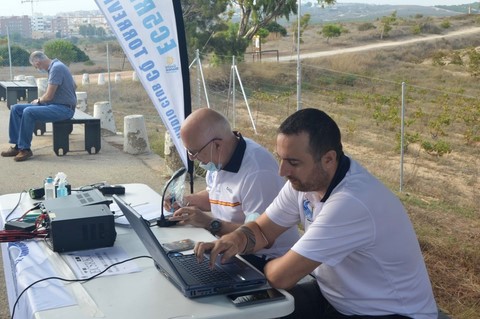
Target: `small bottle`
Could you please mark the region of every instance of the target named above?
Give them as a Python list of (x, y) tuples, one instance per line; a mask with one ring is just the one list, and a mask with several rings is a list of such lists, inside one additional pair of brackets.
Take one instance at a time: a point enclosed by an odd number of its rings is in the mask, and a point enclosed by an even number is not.
[(56, 176), (54, 181), (57, 186), (56, 195), (57, 199), (59, 197), (63, 197), (68, 195), (68, 191), (66, 187), (66, 179), (67, 177), (65, 173), (61, 172), (58, 172)]
[(53, 182), (53, 178), (49, 176), (49, 177), (46, 178), (44, 186), (44, 190), (45, 194), (44, 198), (47, 200), (47, 199), (51, 199), (55, 198), (55, 186)]
[(65, 184), (65, 181), (61, 181), (58, 186), (57, 189), (56, 196), (57, 198), (66, 196), (68, 195), (68, 191)]

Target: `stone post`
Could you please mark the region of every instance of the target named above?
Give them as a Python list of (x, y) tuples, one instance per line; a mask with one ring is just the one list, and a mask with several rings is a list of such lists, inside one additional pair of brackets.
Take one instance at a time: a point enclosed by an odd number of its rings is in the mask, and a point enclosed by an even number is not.
[(164, 145), (164, 153), (166, 165), (173, 171), (175, 171), (184, 166), (179, 154), (168, 131), (165, 132)]
[(100, 119), (100, 122), (102, 131), (106, 131), (113, 134), (116, 134), (116, 127), (112, 109), (110, 103), (107, 101), (103, 101), (99, 102), (94, 103), (94, 110), (93, 117), (96, 118)]
[(87, 97), (87, 92), (76, 92), (77, 102), (77, 109), (78, 109), (84, 112), (87, 112), (88, 108)]
[(124, 117), (124, 141), (123, 148), (124, 152), (135, 155), (140, 154), (146, 153), (150, 153), (150, 148), (145, 122), (143, 115), (129, 115)]

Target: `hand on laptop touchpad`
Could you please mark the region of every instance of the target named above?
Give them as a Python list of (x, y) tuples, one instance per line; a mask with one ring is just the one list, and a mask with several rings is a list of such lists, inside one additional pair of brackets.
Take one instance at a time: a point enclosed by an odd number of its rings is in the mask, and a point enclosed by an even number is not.
[[(215, 264), (220, 265), (218, 266), (222, 265), (222, 264), (221, 260), (223, 256), (222, 254), (218, 254), (216, 259), (215, 262)], [(230, 257), (227, 261), (223, 262), (223, 265), (230, 264), (230, 263), (234, 263), (235, 258), (233, 256), (231, 259)], [(210, 259), (211, 259), (211, 257), (209, 253), (204, 254)]]

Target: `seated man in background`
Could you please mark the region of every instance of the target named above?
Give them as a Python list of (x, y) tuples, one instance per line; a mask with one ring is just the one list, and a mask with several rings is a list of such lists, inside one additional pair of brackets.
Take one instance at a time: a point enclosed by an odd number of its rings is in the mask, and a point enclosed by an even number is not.
[[(232, 130), (228, 120), (221, 114), (211, 109), (203, 108), (195, 111), (186, 118), (181, 127), (181, 137), (190, 159), (200, 161), (200, 166), (207, 170), (206, 177), (207, 189), (194, 194), (185, 195), (183, 200), (185, 206), (174, 212), (173, 220), (180, 220), (182, 224), (190, 224), (197, 227), (203, 227), (215, 235), (220, 236), (231, 232), (244, 224), (246, 220), (253, 220), (271, 203), (286, 181), (278, 175), (278, 165), (272, 154), (260, 145)], [(298, 230), (295, 224), (284, 232), (273, 246), (256, 252), (255, 255), (244, 256), (248, 261), (261, 270), (267, 260), (284, 255), (299, 238)], [(166, 209), (170, 209), (170, 200), (165, 200)]]
[(14, 144), (8, 150), (1, 153), (1, 157), (14, 157), (14, 160), (18, 162), (27, 160), (34, 155), (31, 149), (31, 144), (36, 121), (45, 122), (51, 122), (69, 119), (73, 117), (77, 101), (75, 91), (76, 85), (72, 76), (67, 66), (57, 59), (50, 60), (43, 52), (36, 51), (30, 54), (30, 63), (37, 69), (42, 72), (48, 72), (48, 85), (46, 91), (42, 96), (28, 104), (16, 104), (11, 107), (9, 123), (9, 143)]
[[(408, 318), (437, 319), (437, 309), (428, 274), (414, 229), (400, 200), (386, 187), (357, 162), (344, 155), (339, 127), (326, 113), (316, 109), (303, 109), (289, 116), (280, 126), (276, 142), (276, 150), (280, 159), (280, 174), (289, 180), (273, 202), (260, 217), (211, 243), (197, 243), (194, 251), (201, 261), (204, 253), (210, 251), (212, 261), (221, 253), (223, 262), (235, 254), (249, 254), (270, 247), (284, 231), (300, 222), (304, 227), (305, 233), (293, 247), (283, 256), (272, 260), (265, 265), (264, 272), (272, 287), (288, 289), (295, 299), (295, 311), (286, 318), (335, 318)], [(296, 284), (309, 273), (314, 273), (316, 280)]]

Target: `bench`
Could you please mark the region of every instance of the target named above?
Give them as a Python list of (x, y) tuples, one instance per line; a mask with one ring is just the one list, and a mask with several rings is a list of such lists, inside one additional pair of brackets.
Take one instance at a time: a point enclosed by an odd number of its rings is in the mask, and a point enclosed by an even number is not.
[(10, 106), (16, 104), (19, 98), (23, 98), (28, 101), (32, 101), (38, 98), (38, 90), (37, 86), (26, 81), (0, 81), (0, 98), (4, 98), (7, 103), (7, 108), (10, 109)]
[[(53, 150), (57, 156), (65, 155), (70, 151), (69, 144), (69, 136), (73, 129), (73, 124), (84, 124), (84, 139), (85, 151), (92, 155), (92, 149), (95, 154), (99, 152), (101, 147), (101, 130), (100, 119), (95, 118), (88, 114), (76, 108), (74, 116), (70, 119), (61, 121), (52, 122), (53, 132)], [(39, 131), (42, 136), (46, 130), (45, 123), (43, 122), (36, 122), (34, 134), (37, 135)]]

